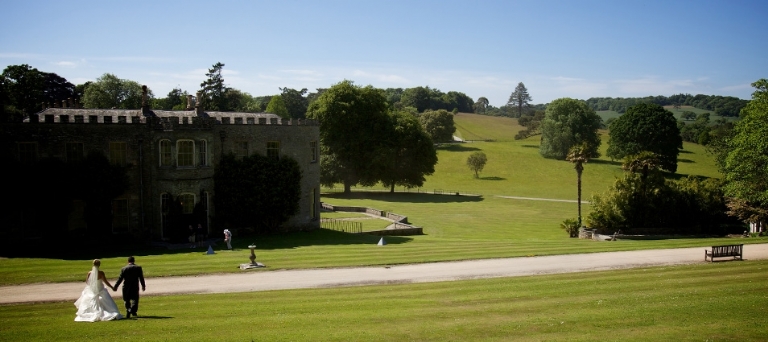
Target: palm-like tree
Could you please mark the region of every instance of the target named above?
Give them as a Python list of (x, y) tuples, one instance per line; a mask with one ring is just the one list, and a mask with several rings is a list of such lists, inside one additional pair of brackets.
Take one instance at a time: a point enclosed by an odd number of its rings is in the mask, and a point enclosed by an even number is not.
[(584, 169), (583, 164), (587, 163), (589, 159), (589, 151), (588, 146), (584, 143), (571, 147), (567, 156), (566, 155), (566, 160), (574, 163), (574, 167), (577, 173), (577, 192), (578, 196), (577, 200), (578, 204), (578, 226), (581, 227), (582, 226), (581, 203), (581, 181), (583, 170)]

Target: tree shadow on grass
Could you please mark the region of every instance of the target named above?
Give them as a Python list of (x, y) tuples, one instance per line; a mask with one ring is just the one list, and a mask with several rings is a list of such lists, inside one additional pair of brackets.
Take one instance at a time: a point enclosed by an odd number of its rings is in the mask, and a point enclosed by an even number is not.
[(682, 154), (692, 154), (693, 152), (685, 150), (679, 150), (679, 153)]
[[(349, 194), (341, 193), (323, 194), (324, 201), (333, 204), (332, 199), (367, 199), (390, 202), (403, 203), (445, 203), (468, 202), (478, 202), (483, 201), (483, 196), (446, 194), (418, 193), (400, 193), (378, 192), (353, 192)], [(454, 192), (445, 192), (449, 194)], [(406, 212), (401, 214), (407, 215)]]
[(488, 176), (490, 177), (480, 177), (481, 180), (486, 180), (497, 181), (506, 180), (506, 178), (493, 176)]
[(683, 163), (696, 163), (692, 160), (688, 159), (678, 159), (678, 162)]
[(452, 144), (448, 145), (441, 145), (437, 147), (436, 146), (436, 150), (441, 151), (458, 152), (477, 151), (482, 151), (479, 148), (466, 146), (466, 144)]
[(613, 160), (595, 159), (591, 160), (589, 160), (588, 163), (596, 164), (613, 165), (621, 166), (622, 164), (622, 162)]
[(520, 146), (523, 146), (521, 147), (530, 148), (537, 148), (537, 149), (541, 147), (538, 145), (533, 145), (525, 144)]

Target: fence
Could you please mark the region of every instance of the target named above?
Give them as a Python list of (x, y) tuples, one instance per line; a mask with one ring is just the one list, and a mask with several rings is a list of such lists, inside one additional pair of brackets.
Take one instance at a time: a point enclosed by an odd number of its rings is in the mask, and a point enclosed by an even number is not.
[(320, 224), (321, 228), (333, 230), (348, 233), (362, 233), (362, 223), (360, 222), (344, 220), (332, 219), (321, 219)]

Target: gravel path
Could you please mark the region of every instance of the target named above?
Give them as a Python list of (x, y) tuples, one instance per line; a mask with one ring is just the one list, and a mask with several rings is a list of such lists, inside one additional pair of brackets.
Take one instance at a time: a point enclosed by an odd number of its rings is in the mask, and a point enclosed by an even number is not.
[[(508, 277), (591, 271), (665, 265), (703, 263), (704, 247), (582, 254), (492, 259), (388, 266), (295, 270), (250, 270), (232, 274), (205, 275), (189, 277), (147, 278), (147, 291), (141, 295), (164, 295), (198, 293), (222, 293), (370, 285), (376, 284), (415, 283), (487, 278)], [(33, 302), (76, 301), (84, 287), (83, 282), (71, 283), (47, 283), (0, 287), (0, 304)], [(744, 245), (744, 260), (768, 259), (768, 244)], [(113, 297), (120, 297), (120, 291), (113, 292)], [(269, 260), (259, 260), (268, 266)], [(144, 264), (145, 269), (152, 266)]]

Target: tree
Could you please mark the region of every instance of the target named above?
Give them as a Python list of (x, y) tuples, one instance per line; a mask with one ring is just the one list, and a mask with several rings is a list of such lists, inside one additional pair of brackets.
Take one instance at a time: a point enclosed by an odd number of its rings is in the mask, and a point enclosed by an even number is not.
[[(136, 109), (141, 108), (142, 102), (142, 87), (135, 81), (120, 79), (113, 74), (105, 73), (86, 88), (83, 98), (83, 106), (86, 108), (107, 108), (130, 109)], [(148, 100), (153, 98), (152, 92), (148, 88)]]
[(519, 82), (514, 91), (512, 92), (508, 101), (508, 104), (517, 107), (518, 110), (517, 117), (522, 117), (523, 108), (528, 106), (529, 102), (532, 101), (532, 97), (529, 94), (523, 82)]
[(407, 107), (412, 107), (416, 108), (419, 113), (431, 108), (430, 94), (431, 90), (428, 86), (426, 87), (421, 87), (409, 88), (405, 89), (401, 95), (400, 100), (402, 106)]
[(467, 160), (467, 165), (471, 170), (475, 172), (475, 178), (479, 178), (479, 174), (483, 169), (487, 161), (487, 158), (484, 152), (477, 151), (472, 153)]
[(768, 203), (768, 159), (768, 108), (768, 80), (761, 79), (751, 84), (756, 89), (752, 95), (752, 99), (741, 111), (741, 120), (735, 123), (732, 138), (727, 140), (723, 171), (725, 183), (724, 190), (726, 195), (732, 198), (734, 208), (741, 207), (741, 211), (746, 213), (739, 216), (746, 220), (765, 222), (768, 218), (765, 214)]
[(265, 111), (268, 113), (276, 114), (282, 118), (290, 118), (290, 115), (287, 109), (282, 97), (279, 95), (274, 95), (267, 106)]
[(577, 192), (578, 214), (578, 227), (581, 227), (582, 223), (581, 207), (581, 203), (582, 175), (584, 169), (583, 164), (587, 163), (590, 158), (589, 155), (589, 148), (586, 144), (582, 143), (574, 146), (570, 149), (566, 159), (574, 164), (574, 168), (577, 174)]
[(584, 144), (589, 148), (586, 152), (589, 158), (596, 158), (600, 156), (599, 149), (601, 141), (598, 131), (602, 124), (602, 119), (585, 102), (569, 98), (561, 98), (553, 101), (546, 107), (545, 116), (540, 125), (541, 135), (540, 154), (546, 158), (565, 159), (571, 147), (580, 144)]
[(545, 116), (545, 111), (541, 110), (537, 110), (531, 115), (525, 115), (521, 116), (518, 120), (519, 124), (527, 129), (519, 131), (515, 136), (514, 139), (517, 140), (525, 139), (531, 136), (536, 135), (541, 133), (540, 130), (541, 123)]
[(224, 84), (224, 80), (222, 74), (222, 70), (225, 64), (218, 62), (211, 67), (205, 75), (209, 78), (200, 84), (204, 99), (203, 104), (206, 110), (219, 111), (227, 111), (232, 110), (226, 100), (226, 93), (231, 89)]
[(434, 173), (434, 166), (438, 161), (436, 152), (432, 140), (415, 117), (409, 113), (397, 111), (390, 114), (391, 123), (391, 133), (386, 135), (387, 148), (382, 155), (385, 159), (381, 182), (385, 186), (390, 187), (390, 192), (394, 192), (396, 185), (408, 187), (419, 187), (423, 185), (426, 176)]
[(484, 115), (487, 111), (487, 108), (489, 104), (489, 100), (485, 97), (479, 97), (477, 101), (474, 106), (476, 114), (482, 112)]
[(240, 227), (253, 227), (257, 232), (264, 233), (277, 231), (284, 222), (298, 211), (301, 194), (301, 169), (296, 161), (290, 157), (272, 158), (256, 154), (240, 158), (231, 153), (223, 156), (214, 173), (214, 189), (215, 195), (213, 199), (217, 212), (217, 218), (229, 225)]
[(176, 87), (169, 92), (165, 98), (155, 99), (155, 103), (154, 107), (164, 110), (181, 110), (186, 109), (187, 101), (187, 93)]
[(682, 146), (682, 140), (678, 126), (673, 114), (659, 105), (643, 103), (628, 108), (625, 114), (617, 118), (610, 126), (607, 155), (614, 159), (621, 159), (629, 155), (634, 155), (644, 151), (649, 151), (657, 154), (661, 161), (661, 168), (672, 173), (676, 172), (679, 150)]
[(691, 111), (683, 111), (681, 114), (681, 119), (686, 120), (692, 120), (696, 119), (696, 113), (695, 113)]
[(324, 182), (343, 183), (346, 193), (351, 192), (351, 186), (357, 184), (372, 185), (380, 180), (383, 159), (379, 157), (379, 152), (386, 149), (386, 135), (391, 124), (388, 114), (388, 105), (382, 92), (370, 86), (362, 87), (354, 85), (352, 81), (345, 80), (324, 91), (308, 108), (307, 117), (320, 121), (321, 159), (321, 178)]
[(285, 87), (286, 88), (280, 88), (281, 92), (281, 96), (289, 115), (287, 118), (300, 119), (305, 118), (309, 102), (306, 96), (308, 90), (305, 88), (298, 90)]
[(424, 129), (434, 142), (448, 142), (453, 141), (453, 134), (456, 130), (454, 122), (454, 115), (443, 109), (435, 111), (427, 110), (419, 116), (419, 121), (424, 128)]
[(75, 98), (75, 86), (64, 78), (54, 73), (43, 72), (26, 64), (12, 65), (5, 68), (0, 76), (0, 112), (2, 121), (21, 121), (25, 115), (32, 114), (41, 111), (43, 103), (60, 105), (62, 100), (69, 100)]

